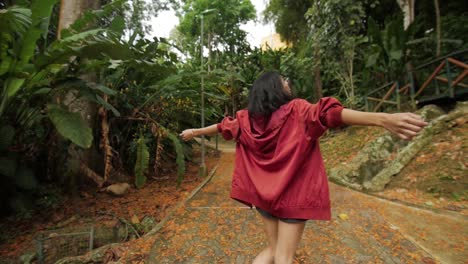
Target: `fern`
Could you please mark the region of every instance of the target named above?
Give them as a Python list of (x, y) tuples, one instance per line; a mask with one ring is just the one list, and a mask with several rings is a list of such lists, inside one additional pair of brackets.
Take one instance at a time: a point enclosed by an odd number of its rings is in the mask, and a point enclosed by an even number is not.
[(146, 182), (146, 178), (145, 173), (148, 167), (149, 163), (149, 153), (148, 148), (145, 142), (145, 137), (141, 134), (137, 142), (137, 157), (135, 167), (135, 184), (137, 188), (139, 188), (143, 187)]

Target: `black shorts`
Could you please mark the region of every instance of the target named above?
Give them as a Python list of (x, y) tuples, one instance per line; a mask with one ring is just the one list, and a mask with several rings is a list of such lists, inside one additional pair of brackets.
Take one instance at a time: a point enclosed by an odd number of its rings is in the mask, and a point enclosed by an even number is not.
[(301, 223), (307, 221), (307, 219), (299, 219), (285, 218), (281, 218), (274, 216), (267, 212), (261, 209), (256, 207), (257, 211), (262, 215), (265, 217), (272, 219), (277, 219), (283, 222), (290, 223)]

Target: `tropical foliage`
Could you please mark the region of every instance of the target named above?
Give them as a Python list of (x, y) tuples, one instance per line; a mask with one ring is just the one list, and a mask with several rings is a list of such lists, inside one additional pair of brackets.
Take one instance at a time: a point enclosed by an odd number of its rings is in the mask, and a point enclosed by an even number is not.
[[(206, 123), (216, 123), (225, 115), (234, 115), (236, 111), (244, 107), (249, 88), (260, 73), (269, 70), (277, 70), (292, 80), (295, 95), (314, 102), (323, 96), (338, 96), (348, 107), (361, 108), (367, 91), (388, 82), (406, 77), (408, 69), (435, 58), (438, 44), (442, 55), (468, 47), (466, 20), (468, 13), (463, 1), (439, 2), (440, 18), (436, 14), (433, 1), (415, 1), (414, 21), (406, 28), (407, 13), (396, 0), (352, 0), (300, 1), (272, 0), (268, 2), (263, 19), (274, 23), (277, 31), (290, 48), (278, 50), (251, 48), (246, 39), (247, 33), (239, 26), (255, 19), (255, 8), (250, 0), (209, 1), (205, 0), (161, 1), (100, 0), (101, 8), (85, 12), (68, 27), (59, 32), (60, 4), (58, 0), (6, 1), (0, 5), (0, 133), (0, 203), (13, 211), (26, 212), (47, 195), (43, 187), (50, 183), (68, 190), (76, 190), (80, 184), (103, 186), (120, 181), (132, 182), (140, 189), (153, 177), (160, 177), (165, 163), (176, 163), (177, 177), (174, 182), (181, 182), (185, 172), (185, 162), (192, 159), (192, 144), (180, 142), (177, 134), (185, 128), (200, 126), (200, 79), (204, 77)], [(143, 21), (170, 7), (176, 10), (180, 23), (173, 31), (169, 39), (144, 37), (151, 31), (151, 26)], [(201, 36), (202, 15), (204, 31), (203, 40)]]
[[(309, 94), (318, 94), (312, 90), (323, 90), (323, 94), (332, 94), (341, 98), (351, 107), (362, 107), (364, 94), (370, 89), (376, 88), (386, 82), (407, 77), (406, 71), (410, 68), (435, 58), (437, 54), (435, 50), (437, 45), (436, 20), (434, 1), (415, 1), (414, 20), (410, 26), (406, 28), (403, 22), (403, 17), (408, 15), (405, 9), (400, 9), (400, 4), (405, 1), (386, 0), (336, 1), (332, 0), (322, 1), (295, 1), (273, 0), (268, 3), (265, 15), (266, 19), (275, 23), (276, 29), (285, 41), (292, 43), (295, 56), (299, 61), (305, 60), (312, 61), (311, 75), (314, 84)], [(462, 6), (461, 1), (445, 2), (439, 1), (442, 28), (441, 39), (441, 54), (447, 54), (456, 50), (461, 50), (467, 47), (466, 30), (459, 27), (463, 24), (463, 16), (468, 10)], [(459, 34), (465, 31), (465, 37)], [(458, 21), (452, 20), (456, 17)]]
[[(98, 84), (85, 82), (70, 74), (79, 75), (79, 61), (73, 58), (93, 56), (88, 50), (105, 52), (106, 48), (115, 44), (111, 38), (105, 36), (104, 29), (92, 29), (69, 35), (51, 43), (44, 48), (38, 50), (38, 46), (47, 36), (51, 14), (56, 1), (34, 1), (29, 8), (14, 6), (0, 11), (0, 20), (5, 27), (1, 28), (0, 52), (2, 60), (0, 74), (0, 83), (2, 87), (0, 109), (1, 129), (6, 131), (12, 137), (7, 137), (2, 152), (2, 167), (7, 168), (3, 176), (19, 179), (21, 183), (30, 183), (12, 187), (8, 179), (2, 176), (2, 181), (7, 181), (2, 185), (4, 197), (13, 197), (10, 201), (14, 201), (11, 206), (17, 208), (24, 208), (25, 200), (21, 190), (29, 191), (37, 186), (37, 173), (33, 173), (34, 162), (39, 162), (43, 145), (50, 134), (50, 124), (54, 125), (58, 132), (65, 138), (82, 148), (90, 148), (92, 139), (92, 131), (81, 118), (79, 114), (69, 112), (67, 103), (62, 96), (70, 92), (98, 101), (102, 99), (101, 94), (112, 94), (110, 90)], [(25, 154), (30, 160), (25, 160)], [(111, 30), (106, 33), (111, 34)]]

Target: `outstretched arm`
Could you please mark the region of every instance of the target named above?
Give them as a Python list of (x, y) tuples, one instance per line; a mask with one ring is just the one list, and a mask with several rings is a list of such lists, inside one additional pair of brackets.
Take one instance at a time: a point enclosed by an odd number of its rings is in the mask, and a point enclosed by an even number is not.
[(352, 125), (379, 126), (384, 128), (397, 135), (401, 138), (406, 140), (410, 140), (420, 132), (428, 123), (423, 120), (420, 116), (412, 113), (397, 113), (393, 114), (383, 113), (377, 113), (365, 112), (357, 111), (349, 109), (343, 109), (341, 114), (342, 120), (345, 124)]
[(218, 133), (217, 124), (215, 124), (203, 128), (195, 129), (187, 129), (182, 132), (179, 136), (185, 141), (187, 141), (193, 139), (193, 137), (197, 136), (208, 135), (215, 135)]

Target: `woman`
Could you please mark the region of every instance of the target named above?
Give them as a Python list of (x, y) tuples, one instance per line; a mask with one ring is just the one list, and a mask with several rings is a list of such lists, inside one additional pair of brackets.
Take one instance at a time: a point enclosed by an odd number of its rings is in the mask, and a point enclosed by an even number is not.
[(235, 118), (229, 117), (224, 118), (221, 123), (198, 129), (186, 129), (179, 135), (186, 141), (198, 136), (221, 133), (226, 140), (234, 139), (237, 141), (235, 167), (232, 181), (231, 198), (250, 206), (255, 206), (261, 215), (268, 240), (268, 246), (254, 260), (253, 264), (268, 263), (283, 264), (292, 262), (307, 220), (331, 220), (331, 213), (328, 184), (318, 142), (319, 137), (329, 128), (347, 125), (357, 125), (380, 126), (385, 128), (403, 139), (408, 140), (415, 136), (427, 124), (420, 116), (410, 113), (400, 113), (394, 114), (361, 112), (343, 108), (339, 101), (333, 98), (323, 98), (316, 104), (312, 104), (302, 99), (293, 99), (289, 83), (276, 72), (267, 72), (260, 76), (254, 83), (249, 93), (248, 108), (237, 112)]

